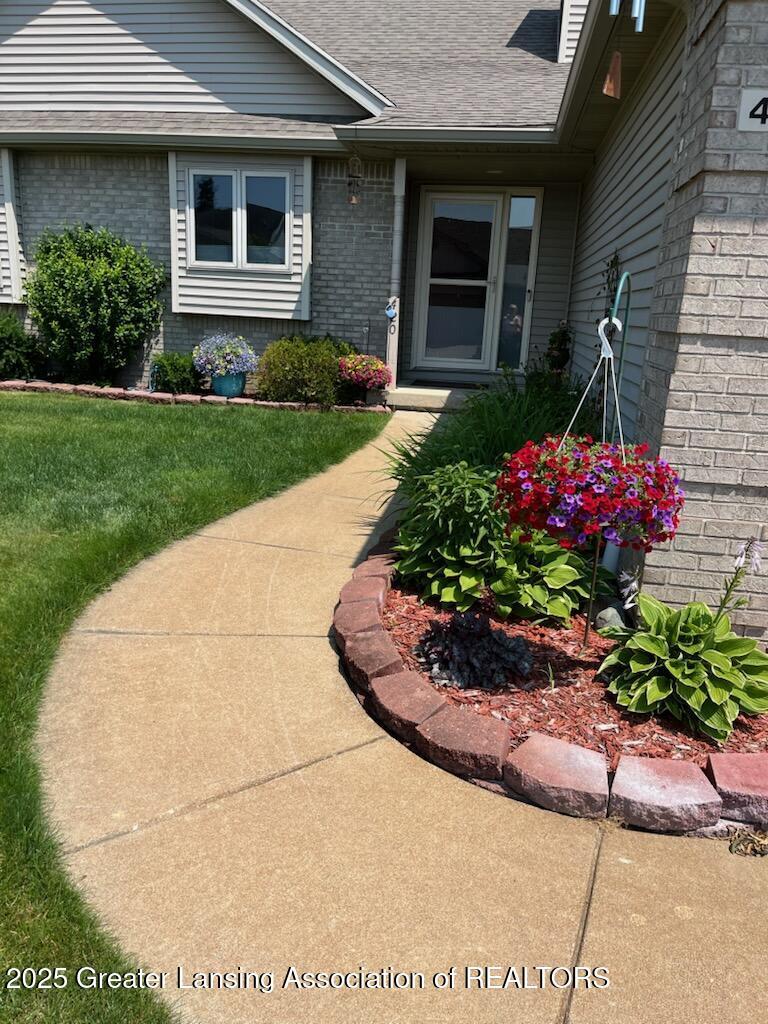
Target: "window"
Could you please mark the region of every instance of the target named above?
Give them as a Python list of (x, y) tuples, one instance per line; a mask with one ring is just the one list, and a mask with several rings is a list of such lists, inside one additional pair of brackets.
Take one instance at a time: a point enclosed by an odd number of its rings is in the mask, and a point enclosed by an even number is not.
[(284, 270), (290, 269), (291, 172), (213, 171), (191, 170), (189, 174), (190, 203), (188, 213), (189, 253), (190, 265), (239, 269)]
[(234, 174), (204, 174), (196, 173), (192, 175), (193, 185), (194, 223), (194, 260), (197, 262), (234, 264)]
[(245, 174), (246, 247), (246, 263), (286, 266), (286, 226), (288, 210), (288, 178), (284, 175), (263, 175)]

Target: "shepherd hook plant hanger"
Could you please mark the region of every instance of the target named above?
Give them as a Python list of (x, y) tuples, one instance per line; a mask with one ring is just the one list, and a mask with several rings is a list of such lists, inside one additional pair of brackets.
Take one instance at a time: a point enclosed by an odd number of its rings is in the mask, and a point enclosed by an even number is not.
[[(609, 414), (609, 383), (613, 399), (613, 412), (611, 434), (612, 440), (617, 429), (622, 460), (626, 466), (626, 452), (620, 402), (620, 383), (623, 367), (624, 350), (628, 327), (631, 296), (631, 276), (626, 272), (621, 276), (609, 315), (601, 320), (597, 329), (601, 345), (598, 362), (585, 388), (572, 418), (562, 437), (557, 452), (562, 450), (592, 387), (602, 370), (602, 443), (607, 443)], [(601, 542), (601, 534), (596, 534), (592, 577), (583, 643), (584, 647), (588, 645), (597, 581)], [(615, 355), (611, 341), (617, 333), (621, 335), (618, 380), (615, 367)], [(618, 312), (625, 287), (626, 295), (623, 321), (618, 318)], [(610, 339), (607, 330), (612, 334)]]

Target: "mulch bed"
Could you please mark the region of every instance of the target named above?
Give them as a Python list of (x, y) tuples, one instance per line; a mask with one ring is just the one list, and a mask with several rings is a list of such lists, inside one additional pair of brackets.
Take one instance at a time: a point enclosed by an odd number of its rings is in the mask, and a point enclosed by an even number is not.
[[(531, 732), (540, 732), (604, 753), (614, 771), (621, 754), (687, 759), (704, 768), (709, 754), (717, 751), (738, 752), (768, 752), (768, 716), (741, 716), (726, 745), (692, 735), (669, 716), (641, 716), (619, 709), (603, 683), (595, 679), (596, 670), (614, 643), (593, 633), (589, 651), (581, 651), (585, 619), (576, 615), (571, 629), (516, 621), (506, 623), (496, 619), (493, 623), (510, 635), (526, 637), (535, 665), (528, 679), (510, 678), (508, 685), (497, 690), (464, 690), (431, 684), (453, 704), (469, 706), (474, 712), (508, 722), (513, 748), (521, 744)], [(434, 606), (421, 604), (415, 595), (394, 588), (390, 591), (382, 619), (407, 667), (428, 677), (412, 651), (435, 620), (448, 621), (452, 613)], [(550, 666), (554, 681), (553, 689), (550, 678)]]

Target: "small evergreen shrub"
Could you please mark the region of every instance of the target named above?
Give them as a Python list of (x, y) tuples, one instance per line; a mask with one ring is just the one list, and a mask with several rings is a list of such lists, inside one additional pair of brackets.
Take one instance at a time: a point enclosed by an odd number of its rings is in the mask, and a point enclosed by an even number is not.
[(45, 351), (72, 381), (109, 382), (156, 333), (159, 327), (162, 309), (159, 297), (165, 278), (163, 269), (152, 261), (144, 249), (139, 250), (105, 228), (95, 229), (87, 225), (75, 225), (60, 232), (48, 231), (42, 236), (36, 252), (36, 266), (26, 284), (26, 299), (31, 317), (38, 328)]
[(0, 379), (29, 379), (39, 375), (45, 362), (37, 338), (27, 333), (19, 317), (11, 311), (0, 312)]
[(193, 394), (201, 390), (201, 376), (196, 367), (191, 354), (185, 354), (170, 352), (154, 355), (151, 366), (151, 383), (153, 390), (175, 394)]
[(261, 357), (256, 380), (257, 389), (261, 398), (268, 401), (315, 403), (326, 407), (343, 402), (347, 387), (340, 377), (339, 358), (355, 353), (354, 345), (328, 336), (321, 337), (296, 335), (279, 339), (270, 344)]

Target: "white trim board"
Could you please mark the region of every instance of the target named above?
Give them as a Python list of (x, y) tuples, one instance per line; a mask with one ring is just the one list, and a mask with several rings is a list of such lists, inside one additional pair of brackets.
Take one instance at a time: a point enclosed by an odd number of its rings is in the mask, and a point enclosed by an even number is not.
[(12, 152), (7, 148), (1, 148), (0, 153), (0, 174), (2, 174), (6, 232), (8, 247), (10, 286), (10, 297), (12, 302), (20, 302), (22, 298), (22, 280), (20, 256), (20, 237), (15, 205), (16, 188)]

